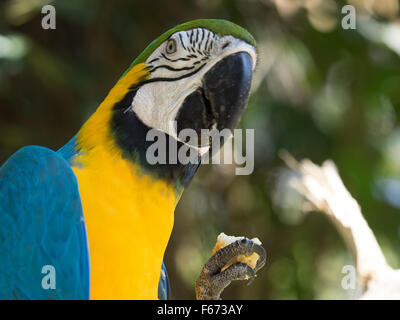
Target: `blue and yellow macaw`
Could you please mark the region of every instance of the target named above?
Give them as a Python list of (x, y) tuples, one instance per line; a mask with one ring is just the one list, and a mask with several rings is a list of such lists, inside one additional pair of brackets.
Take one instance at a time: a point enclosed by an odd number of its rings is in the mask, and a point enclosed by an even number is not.
[[(177, 129), (190, 128), (198, 132), (202, 129), (235, 127), (246, 105), (257, 57), (255, 39), (244, 29), (226, 20), (202, 19), (182, 24), (167, 31), (154, 41), (138, 56), (112, 89), (94, 113), (67, 144), (57, 151), (38, 146), (24, 147), (11, 156), (0, 169), (0, 299), (154, 299), (166, 297), (163, 257), (173, 227), (175, 207), (184, 189), (197, 170), (199, 164), (150, 164), (146, 159), (146, 151), (151, 143), (146, 138), (147, 133), (153, 129), (166, 133), (181, 145), (187, 142), (178, 140)], [(55, 288), (44, 288), (42, 268), (49, 265), (55, 268)], [(200, 152), (201, 146), (189, 146)]]

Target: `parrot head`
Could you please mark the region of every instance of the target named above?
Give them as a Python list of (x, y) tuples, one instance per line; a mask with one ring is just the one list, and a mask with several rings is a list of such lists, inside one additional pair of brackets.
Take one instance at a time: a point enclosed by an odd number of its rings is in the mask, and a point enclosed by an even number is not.
[[(166, 134), (176, 140), (177, 144), (185, 144), (200, 155), (210, 147), (210, 139), (201, 139), (202, 129), (233, 129), (237, 124), (246, 106), (250, 91), (252, 76), (257, 61), (256, 44), (250, 33), (241, 27), (226, 20), (210, 19), (202, 19), (188, 22), (170, 29), (148, 45), (125, 72), (97, 110), (81, 129), (77, 137), (79, 154), (99, 154), (94, 151), (102, 144), (110, 153), (121, 152), (124, 159), (130, 159), (148, 171), (165, 180), (178, 181), (185, 186), (196, 170), (199, 164), (191, 166), (179, 164), (149, 165), (145, 155), (152, 142), (147, 141), (147, 134), (153, 129)], [(196, 143), (179, 139), (179, 132), (183, 129), (191, 129), (199, 138)]]
[(147, 71), (141, 80), (130, 88), (135, 93), (126, 105), (122, 106), (125, 112), (133, 112), (142, 123), (150, 128), (158, 129), (179, 140), (178, 133), (183, 129), (192, 129), (200, 135), (201, 129), (233, 129), (237, 124), (247, 103), (251, 85), (252, 75), (257, 59), (255, 40), (246, 30), (235, 24), (225, 20), (203, 19), (182, 24), (168, 31), (152, 42), (134, 62), (124, 75), (128, 74), (131, 69), (143, 63)]

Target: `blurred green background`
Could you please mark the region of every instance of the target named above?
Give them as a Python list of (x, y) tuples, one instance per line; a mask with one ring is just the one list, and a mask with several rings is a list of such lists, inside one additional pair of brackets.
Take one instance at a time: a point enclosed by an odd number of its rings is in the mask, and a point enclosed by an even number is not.
[[(99, 104), (127, 67), (149, 42), (174, 25), (196, 18), (225, 18), (246, 27), (257, 39), (259, 47), (259, 63), (253, 82), (253, 93), (240, 126), (255, 129), (255, 170), (251, 176), (235, 176), (233, 165), (204, 165), (183, 196), (176, 212), (174, 229), (165, 258), (171, 281), (173, 299), (194, 299), (194, 283), (204, 262), (208, 259), (219, 233), (259, 237), (268, 253), (268, 263), (251, 286), (247, 287), (243, 282), (234, 283), (222, 293), (224, 299), (331, 299), (356, 297), (356, 290), (341, 289), (342, 266), (354, 263), (338, 233), (324, 216), (314, 213), (305, 215), (300, 210), (303, 200), (287, 186), (289, 174), (277, 154), (284, 148), (298, 159), (309, 158), (318, 164), (329, 157), (335, 162), (346, 186), (359, 203), (391, 266), (400, 268), (400, 33), (399, 2), (395, 0), (342, 1), (326, 0), (225, 0), (113, 1), (75, 0), (53, 1), (31, 0), (7, 0), (0, 3), (0, 164), (22, 146), (32, 144), (58, 149), (70, 139)], [(341, 26), (341, 7), (346, 4), (355, 5), (357, 12), (357, 30), (344, 30)], [(41, 6), (52, 3), (56, 9), (56, 30), (42, 30), (41, 25)]]

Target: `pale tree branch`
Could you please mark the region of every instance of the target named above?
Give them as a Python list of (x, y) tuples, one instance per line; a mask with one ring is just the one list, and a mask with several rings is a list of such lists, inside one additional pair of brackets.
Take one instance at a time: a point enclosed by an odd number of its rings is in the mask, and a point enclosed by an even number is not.
[(327, 159), (320, 167), (307, 159), (297, 162), (288, 152), (282, 151), (281, 157), (287, 165), (294, 173), (289, 183), (296, 190), (318, 211), (327, 215), (341, 235), (355, 258), (359, 281), (365, 292), (361, 298), (368, 299), (400, 299), (400, 270), (394, 270), (388, 265), (380, 247), (373, 233), (362, 214), (360, 206), (345, 187), (333, 162)]

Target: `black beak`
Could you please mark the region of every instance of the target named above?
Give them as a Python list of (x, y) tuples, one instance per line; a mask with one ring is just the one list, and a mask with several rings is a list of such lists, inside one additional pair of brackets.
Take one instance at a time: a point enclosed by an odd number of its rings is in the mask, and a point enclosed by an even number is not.
[[(236, 127), (246, 106), (248, 99), (251, 85), (252, 75), (252, 60), (249, 54), (244, 52), (239, 52), (226, 57), (220, 61), (205, 74), (202, 81), (202, 88), (199, 88), (186, 98), (177, 115), (177, 129), (179, 134), (180, 130), (189, 128), (195, 130), (199, 138), (201, 135), (201, 129), (215, 129), (222, 130), (226, 128), (231, 130)], [(207, 146), (209, 141), (198, 141), (198, 145)]]

